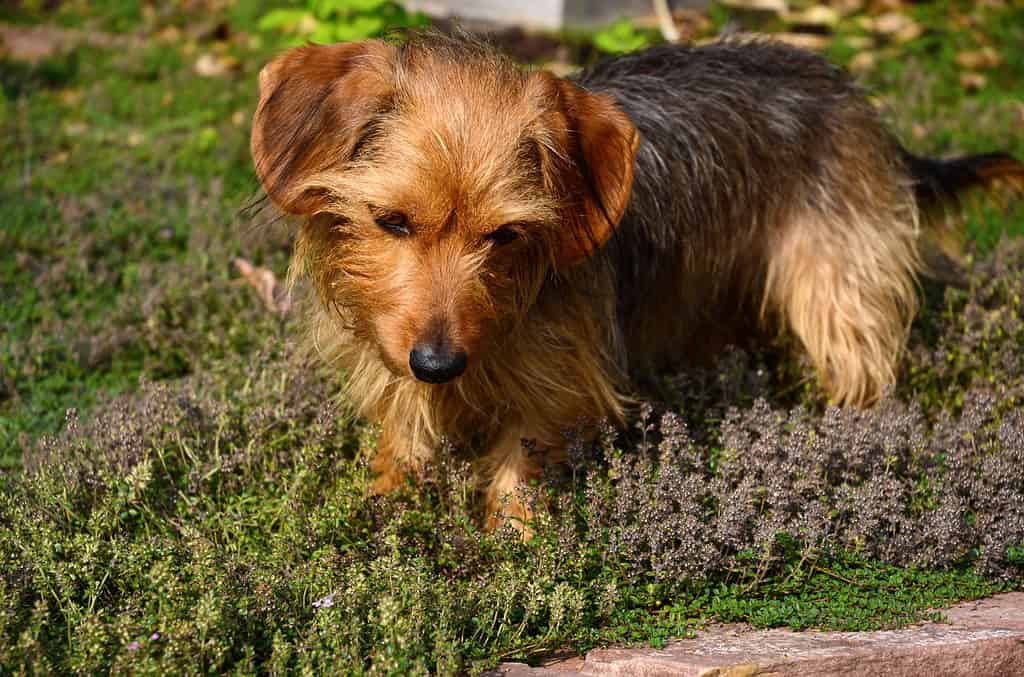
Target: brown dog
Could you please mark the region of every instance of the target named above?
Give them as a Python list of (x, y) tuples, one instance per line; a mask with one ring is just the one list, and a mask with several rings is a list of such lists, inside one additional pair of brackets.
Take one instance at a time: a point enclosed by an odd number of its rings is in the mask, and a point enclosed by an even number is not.
[(570, 79), (524, 69), (471, 38), (426, 33), (397, 44), (380, 41), (296, 48), (263, 69), (251, 143), (258, 175), (270, 199), (286, 212), (304, 217), (296, 247), (294, 271), (310, 274), (321, 302), (313, 320), (317, 346), (347, 374), (349, 393), (362, 414), (381, 423), (375, 491), (389, 491), (430, 459), (441, 435), (488, 450), (481, 465), (490, 526), (509, 518), (521, 525), (530, 510), (515, 497), (502, 509), (502, 499), (539, 472), (540, 459), (524, 450), (522, 439), (557, 455), (563, 430), (585, 416), (622, 420), (632, 375), (707, 356), (755, 330), (787, 330), (803, 345), (834, 402), (866, 406), (895, 380), (895, 367), (917, 307), (916, 277), (921, 270), (921, 229), (958, 190), (1002, 178), (1024, 186), (1024, 167), (1005, 154), (942, 161), (913, 157), (885, 132), (874, 110), (844, 74), (816, 55), (763, 40), (732, 40), (701, 48), (663, 47), (604, 62)]

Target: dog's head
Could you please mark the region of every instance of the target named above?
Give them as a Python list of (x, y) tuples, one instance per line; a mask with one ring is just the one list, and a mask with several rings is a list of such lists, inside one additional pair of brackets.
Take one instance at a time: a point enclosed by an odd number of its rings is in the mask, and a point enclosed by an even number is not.
[(275, 59), (260, 73), (260, 99), (253, 123), (252, 147), (257, 173), (270, 199), (285, 212), (306, 217), (297, 246), (324, 302), (339, 309), (361, 339), (375, 341), (384, 360), (394, 372), (437, 383), (451, 380), (487, 351), (490, 338), (527, 314), (548, 274), (574, 266), (604, 244), (623, 215), (631, 190), (633, 158), (639, 140), (634, 127), (613, 101), (546, 72), (525, 72), (488, 48), (464, 39), (427, 35), (396, 46), (382, 41), (294, 48)]

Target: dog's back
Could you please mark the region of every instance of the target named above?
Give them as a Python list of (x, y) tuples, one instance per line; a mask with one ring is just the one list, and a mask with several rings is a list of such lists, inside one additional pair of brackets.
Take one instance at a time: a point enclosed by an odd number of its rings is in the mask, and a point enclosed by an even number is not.
[[(631, 202), (603, 257), (616, 277), (620, 319), (629, 366), (634, 372), (672, 361), (698, 361), (757, 332), (787, 328), (804, 344), (832, 395), (840, 402), (872, 402), (895, 377), (895, 365), (917, 305), (915, 279), (921, 268), (919, 233), (928, 195), (939, 196), (986, 177), (951, 169), (978, 164), (925, 161), (908, 154), (885, 130), (874, 108), (846, 74), (818, 55), (763, 39), (740, 38), (702, 47), (663, 46), (601, 63), (576, 76), (583, 87), (612, 96), (632, 120), (640, 134)], [(1004, 169), (1021, 166), (1005, 156), (985, 156), (1002, 159)]]

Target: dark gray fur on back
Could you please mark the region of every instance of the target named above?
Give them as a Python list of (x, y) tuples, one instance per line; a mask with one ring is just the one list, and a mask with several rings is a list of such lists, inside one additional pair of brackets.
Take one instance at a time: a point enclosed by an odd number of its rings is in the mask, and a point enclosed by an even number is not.
[[(683, 323), (735, 325), (734, 315), (752, 317), (750, 303), (759, 296), (755, 288), (736, 289), (735, 285), (757, 287), (763, 264), (760, 253), (774, 223), (799, 205), (813, 207), (828, 179), (825, 165), (837, 155), (833, 142), (843, 124), (873, 122), (874, 111), (846, 74), (817, 55), (774, 42), (747, 38), (731, 40), (702, 47), (663, 46), (599, 63), (572, 78), (583, 87), (613, 97), (632, 120), (641, 137), (630, 204), (607, 251), (617, 275), (619, 313), (628, 344), (643, 327), (635, 325), (657, 299), (666, 304), (679, 295), (674, 287), (682, 276), (698, 302), (677, 318)], [(879, 153), (887, 155), (885, 135)]]

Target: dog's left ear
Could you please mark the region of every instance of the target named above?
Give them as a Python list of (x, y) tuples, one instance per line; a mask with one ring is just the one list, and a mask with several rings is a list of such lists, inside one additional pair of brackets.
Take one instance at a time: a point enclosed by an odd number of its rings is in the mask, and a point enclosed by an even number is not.
[(564, 205), (563, 227), (555, 244), (555, 262), (560, 267), (568, 267), (588, 257), (608, 240), (624, 214), (631, 193), (635, 155), (639, 145), (639, 136), (633, 124), (610, 96), (586, 90), (572, 82), (543, 71), (533, 74), (534, 84), (542, 88), (543, 100), (552, 102), (552, 108), (543, 116), (539, 142), (542, 170), (547, 188), (559, 197)]

